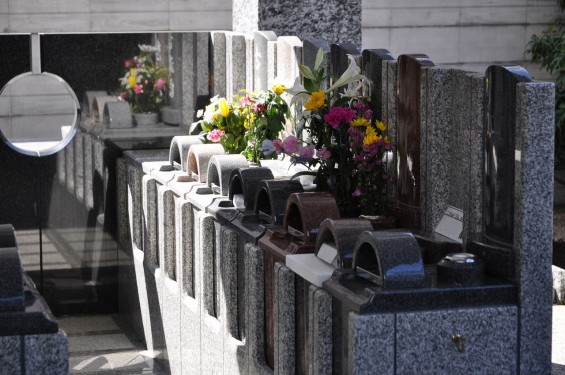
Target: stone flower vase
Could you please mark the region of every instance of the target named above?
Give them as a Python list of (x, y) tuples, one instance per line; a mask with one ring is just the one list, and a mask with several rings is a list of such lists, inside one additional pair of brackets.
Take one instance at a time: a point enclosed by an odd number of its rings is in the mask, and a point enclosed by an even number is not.
[(137, 125), (137, 127), (151, 127), (157, 124), (158, 124), (159, 118), (159, 117), (158, 113), (152, 112), (148, 112), (146, 113), (138, 113), (134, 114), (134, 118)]

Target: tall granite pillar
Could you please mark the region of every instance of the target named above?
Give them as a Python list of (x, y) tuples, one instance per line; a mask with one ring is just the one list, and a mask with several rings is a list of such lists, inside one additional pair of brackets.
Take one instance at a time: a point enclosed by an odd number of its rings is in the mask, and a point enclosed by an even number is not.
[(260, 30), (272, 30), (278, 35), (295, 35), (302, 39), (313, 37), (321, 38), (335, 43), (346, 42), (352, 42), (358, 46), (361, 46), (361, 0), (344, 1), (340, 0), (328, 0), (323, 2), (283, 0), (279, 1), (261, 0), (232, 0), (233, 16), (233, 30), (237, 32), (250, 33)]
[(169, 58), (169, 63), (172, 75), (171, 104), (163, 109), (163, 121), (168, 124), (188, 126), (195, 120), (195, 111), (207, 104), (210, 96), (209, 87), (209, 70), (208, 65), (209, 45), (209, 38), (208, 33), (171, 33), (170, 38), (171, 51)]

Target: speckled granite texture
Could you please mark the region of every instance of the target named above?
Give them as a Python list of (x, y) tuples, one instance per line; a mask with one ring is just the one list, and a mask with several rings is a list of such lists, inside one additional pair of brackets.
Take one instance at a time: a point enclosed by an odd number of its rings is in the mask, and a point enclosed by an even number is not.
[(395, 368), (395, 319), (393, 314), (357, 315), (356, 313), (350, 312), (348, 321), (343, 324), (348, 324), (349, 340), (349, 348), (345, 348), (348, 352), (348, 358), (340, 358), (345, 362), (342, 368), (347, 370), (350, 374), (366, 374), (370, 373), (388, 375), (393, 375)]
[(308, 310), (310, 311), (309, 317), (308, 344), (306, 349), (310, 351), (309, 356), (310, 360), (309, 367), (309, 373), (314, 374), (332, 374), (332, 300), (330, 295), (322, 289), (310, 284), (309, 293), (309, 302), (310, 306)]
[(249, 91), (256, 91), (254, 88), (254, 65), (253, 67), (254, 59), (254, 38), (252, 34), (245, 34), (245, 58), (246, 62), (245, 67), (245, 83), (244, 87)]
[(520, 288), (520, 372), (524, 374), (549, 374), (551, 370), (551, 328), (550, 324), (552, 311), (552, 279), (551, 268), (552, 250), (553, 188), (554, 86), (550, 83), (519, 83), (517, 89), (517, 121), (514, 230), (514, 245), (517, 255), (517, 275)]
[(156, 266), (159, 266), (158, 251), (158, 246), (157, 241), (158, 237), (157, 228), (158, 217), (157, 208), (157, 184), (155, 179), (147, 175), (143, 175), (142, 180), (142, 200), (143, 224), (142, 228), (143, 234), (143, 244), (142, 248), (145, 254), (144, 260), (145, 264)]
[(157, 188), (158, 204), (158, 231), (159, 263), (163, 269), (168, 278), (172, 280), (177, 280), (176, 254), (175, 231), (175, 218), (174, 193), (167, 187), (159, 184)]
[(246, 285), (247, 292), (245, 300), (246, 328), (246, 343), (249, 369), (247, 373), (254, 374), (272, 374), (273, 370), (268, 367), (265, 360), (264, 333), (264, 255), (262, 250), (258, 247), (249, 243), (244, 246)]
[(241, 89), (246, 88), (246, 68), (247, 62), (246, 45), (245, 36), (239, 33), (227, 32), (226, 35), (226, 92), (226, 99), (231, 102), (233, 95), (237, 95)]
[(482, 210), (480, 187), (482, 183), (483, 139), (483, 115), (485, 110), (484, 99), (484, 76), (459, 70), (440, 67), (424, 68), (422, 74), (422, 125), (421, 152), (422, 162), (421, 179), (423, 183), (421, 187), (421, 200), (425, 225), (423, 229), (428, 233), (432, 232), (441, 219), (448, 204), (461, 209), (468, 218), (463, 236), (464, 241), (468, 238), (470, 222), (473, 222), (473, 230), (477, 231), (477, 220)]
[(245, 272), (242, 266), (243, 256), (243, 249), (238, 249), (238, 236), (234, 231), (225, 227), (221, 226), (216, 222), (216, 233), (220, 232), (221, 244), (217, 264), (219, 270), (220, 282), (219, 295), (221, 303), (221, 316), (220, 318), (224, 325), (224, 373), (229, 374), (248, 371), (248, 366), (247, 343), (245, 329), (245, 324), (241, 324), (245, 315), (245, 311), (246, 307), (243, 301), (238, 301), (241, 296), (244, 300), (247, 290), (245, 283)]
[(296, 356), (295, 349), (295, 284), (294, 278), (296, 274), (284, 265), (277, 262), (275, 265), (275, 278), (274, 282), (275, 286), (274, 315), (274, 359), (275, 373), (280, 374), (294, 374), (295, 370), (295, 360)]
[[(513, 306), (472, 309), (460, 309), (444, 311), (434, 311), (415, 313), (399, 313), (396, 317), (396, 374), (432, 373), (453, 374), (516, 374), (517, 339), (516, 335), (517, 321), (517, 308)], [(451, 337), (458, 334), (465, 338), (463, 352), (459, 352)], [(523, 371), (524, 375), (538, 372)]]
[(143, 222), (142, 207), (142, 172), (137, 168), (128, 165), (128, 213), (130, 229), (129, 230), (133, 246), (139, 249), (142, 249), (142, 234), (143, 236), (142, 227)]
[(211, 53), (212, 65), (211, 72), (213, 79), (211, 82), (211, 86), (210, 90), (212, 95), (219, 95), (219, 97), (225, 97), (227, 92), (226, 77), (226, 33), (219, 31), (211, 33), (212, 55)]
[[(356, 0), (345, 2), (337, 0), (331, 0), (324, 2), (323, 6), (315, 2), (305, 1), (281, 1), (274, 3), (267, 0), (259, 0), (257, 5), (259, 17), (258, 30), (272, 30), (279, 35), (296, 35), (302, 39), (309, 37), (319, 37), (332, 42), (343, 42), (348, 41), (360, 45), (361, 41), (361, 0)], [(249, 12), (254, 15), (255, 9), (251, 8)], [(237, 15), (234, 15), (234, 24), (236, 19)]]
[(190, 147), (194, 144), (202, 144), (202, 141), (199, 136), (184, 135), (186, 136), (174, 136), (171, 141), (171, 144), (169, 150), (169, 163), (173, 165), (177, 164), (181, 166), (181, 171), (186, 173), (187, 169), (187, 159)]
[(221, 373), (223, 370), (223, 354), (218, 354), (222, 351), (223, 345), (223, 327), (222, 323), (219, 319), (221, 311), (216, 298), (218, 291), (219, 276), (216, 267), (216, 244), (214, 222), (213, 217), (201, 211), (194, 210), (195, 224), (195, 232), (199, 237), (196, 250), (200, 255), (202, 261), (201, 263), (202, 307), (201, 314), (201, 341), (204, 345), (200, 347), (201, 359), (202, 373)]
[(0, 368), (5, 369), (11, 369), (14, 373), (21, 374), (21, 349), (20, 336), (0, 336)]
[(125, 159), (119, 158), (116, 162), (116, 177), (117, 185), (116, 194), (118, 207), (117, 205), (117, 238), (119, 247), (123, 249), (130, 245), (130, 230), (129, 225), (128, 202), (128, 167)]
[(25, 344), (25, 374), (59, 374), (63, 375), (68, 373), (69, 367), (68, 341), (65, 332), (60, 330), (57, 334), (33, 335), (28, 335), (24, 336)]
[[(254, 42), (253, 46), (254, 50), (253, 62), (254, 76), (253, 90), (265, 90), (269, 88), (268, 83), (268, 41), (276, 41), (277, 35), (271, 31), (255, 31), (253, 35)], [(235, 27), (234, 30), (241, 31)], [(234, 7), (234, 12), (236, 12), (236, 8)]]

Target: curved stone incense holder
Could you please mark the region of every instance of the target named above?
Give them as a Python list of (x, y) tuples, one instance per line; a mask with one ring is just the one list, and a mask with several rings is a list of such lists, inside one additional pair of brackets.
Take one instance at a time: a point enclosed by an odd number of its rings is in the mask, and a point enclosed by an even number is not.
[(254, 208), (256, 193), (260, 182), (264, 180), (272, 180), (274, 177), (272, 172), (269, 168), (261, 167), (256, 168), (238, 168), (233, 170), (229, 179), (229, 199), (233, 201), (234, 200), (234, 196), (239, 194), (243, 195), (245, 209), (250, 210)]
[(94, 99), (93, 104), (91, 108), (91, 116), (95, 118), (95, 122), (101, 122), (104, 117), (104, 110), (106, 103), (118, 101), (118, 97), (114, 96), (105, 95), (103, 96), (96, 96)]
[(484, 263), (480, 258), (473, 254), (469, 253), (451, 253), (444, 257), (437, 265), (437, 271), (438, 281), (450, 284), (466, 286), (470, 286), (481, 285), (483, 279), (485, 267)]
[(84, 94), (82, 106), (82, 114), (86, 117), (92, 117), (95, 115), (93, 111), (92, 110), (94, 103), (95, 98), (101, 96), (107, 96), (107, 93), (104, 91), (86, 91)]
[[(231, 174), (234, 169), (248, 167), (247, 159), (243, 155), (237, 154), (232, 154), (228, 155), (213, 155), (210, 159), (207, 172), (207, 186), (213, 190), (216, 193), (227, 196), (229, 189), (229, 183)], [(219, 188), (219, 191), (214, 190)]]
[(105, 104), (103, 112), (103, 120), (104, 124), (106, 124), (108, 128), (114, 129), (119, 128), (130, 128), (133, 126), (132, 121), (132, 116), (130, 108), (129, 103), (122, 101), (110, 101)]
[(169, 152), (169, 163), (172, 165), (180, 165), (183, 172), (187, 172), (187, 163), (189, 150), (192, 145), (202, 144), (202, 141), (199, 136), (174, 136), (171, 141)]
[(303, 192), (303, 185), (297, 180), (264, 180), (260, 182), (257, 188), (254, 204), (255, 214), (265, 220), (272, 224), (282, 225), (284, 217), (284, 211), (287, 199), (293, 193), (299, 193)]
[(367, 231), (360, 234), (355, 247), (353, 259), (353, 268), (358, 276), (366, 278), (385, 289), (420, 288), (424, 286), (425, 277), (423, 263), (419, 246), (415, 238), (410, 232), (393, 230), (389, 231)]
[(192, 145), (189, 150), (187, 158), (187, 172), (189, 176), (193, 176), (197, 182), (206, 183), (208, 167), (211, 157), (215, 155), (221, 155), (225, 154), (224, 148), (219, 144), (204, 144), (200, 145)]
[(301, 239), (305, 243), (314, 243), (321, 222), (327, 218), (340, 218), (339, 210), (334, 198), (330, 193), (308, 192), (303, 193), (295, 193), (290, 195), (286, 203), (285, 215), (283, 223), (283, 228), (293, 236)]
[(339, 269), (351, 268), (352, 264), (356, 240), (361, 233), (365, 231), (373, 231), (373, 226), (367, 219), (357, 219), (353, 218), (347, 219), (331, 219), (329, 218), (322, 221), (318, 235), (316, 239), (316, 256), (324, 243), (331, 244), (337, 249), (337, 265)]

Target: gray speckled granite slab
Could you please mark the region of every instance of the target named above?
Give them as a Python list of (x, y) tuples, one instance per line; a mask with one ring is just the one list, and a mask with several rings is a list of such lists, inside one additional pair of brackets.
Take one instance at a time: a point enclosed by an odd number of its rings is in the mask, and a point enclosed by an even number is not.
[(142, 229), (143, 222), (142, 207), (142, 177), (143, 175), (141, 170), (130, 165), (128, 165), (128, 205), (129, 229), (132, 245), (138, 249), (142, 249), (142, 238), (143, 234)]
[(221, 307), (221, 320), (224, 326), (224, 374), (241, 373), (247, 373), (249, 369), (245, 328), (242, 319), (245, 315), (245, 306), (244, 301), (238, 301), (241, 296), (243, 300), (247, 291), (245, 284), (245, 273), (243, 265), (243, 251), (238, 250), (238, 238), (237, 233), (215, 222), (216, 234), (220, 234), (220, 252), (216, 263), (219, 269), (220, 283), (219, 291)]
[(343, 323), (348, 325), (349, 339), (348, 358), (342, 358), (345, 362), (343, 368), (348, 370), (350, 374), (366, 374), (370, 373), (388, 375), (394, 374), (395, 366), (395, 319), (393, 314), (358, 315), (352, 312), (349, 316), (348, 322)]
[(551, 264), (552, 253), (553, 187), (554, 89), (552, 83), (519, 83), (517, 89), (517, 119), (515, 192), (514, 235), (514, 245), (517, 256), (517, 272), (520, 289), (520, 371), (524, 374), (549, 374), (551, 370), (551, 328), (550, 324), (552, 312), (552, 287)]
[(310, 285), (309, 292), (309, 316), (308, 345), (307, 349), (310, 353), (309, 373), (313, 374), (328, 374), (332, 373), (332, 298), (326, 291), (313, 285)]
[(130, 245), (130, 230), (129, 225), (128, 202), (128, 167), (126, 162), (122, 157), (116, 160), (116, 181), (117, 189), (116, 187), (117, 215), (117, 234), (119, 247), (123, 249)]
[(202, 211), (198, 211), (193, 208), (195, 223), (195, 234), (199, 237), (196, 243), (196, 250), (201, 260), (201, 294), (202, 298), (201, 321), (201, 362), (203, 373), (223, 373), (223, 347), (224, 335), (222, 322), (220, 320), (221, 308), (217, 300), (219, 281), (219, 276), (215, 261), (217, 256), (214, 222), (213, 217)]
[(227, 92), (226, 75), (226, 33), (221, 31), (211, 32), (212, 55), (210, 57), (212, 60), (212, 65), (211, 72), (213, 79), (210, 90), (212, 95), (217, 95), (220, 97), (225, 97)]
[(258, 246), (248, 243), (244, 245), (246, 284), (247, 291), (245, 300), (246, 328), (247, 351), (249, 370), (249, 374), (272, 374), (273, 370), (268, 367), (265, 360), (264, 333), (265, 335), (264, 322), (264, 253)]
[[(382, 61), (382, 75), (383, 79), (382, 96), (384, 98), (382, 102), (382, 120), (387, 126), (387, 130), (389, 138), (391, 142), (393, 152), (392, 153), (391, 158), (388, 162), (388, 168), (387, 168), (391, 181), (395, 182), (397, 178), (397, 171), (396, 167), (397, 163), (397, 157), (396, 153), (397, 147), (397, 103), (398, 99), (397, 82), (397, 60)], [(396, 202), (397, 193), (397, 189), (393, 186), (387, 190), (389, 202)]]
[(145, 254), (144, 259), (145, 263), (155, 266), (158, 266), (159, 262), (158, 255), (158, 246), (157, 242), (158, 238), (157, 227), (158, 218), (157, 201), (157, 181), (148, 175), (143, 175), (142, 180), (142, 194), (143, 224), (142, 228), (143, 234), (143, 244), (142, 248)]
[[(25, 374), (46, 374), (63, 375), (68, 374), (69, 368), (69, 362), (68, 343), (67, 336), (64, 331), (60, 330), (57, 334), (34, 335), (29, 335), (23, 336), (25, 341)], [(10, 368), (2, 367), (4, 370)]]
[[(288, 0), (279, 2), (274, 6), (267, 2), (259, 2), (258, 7), (259, 21), (258, 30), (272, 30), (278, 35), (296, 35), (302, 39), (309, 37), (319, 37), (332, 42), (343, 42), (348, 41), (360, 45), (361, 41), (361, 1), (357, 0), (345, 2), (334, 0), (326, 1), (322, 6), (314, 2), (302, 2), (298, 3)], [(311, 22), (314, 18), (317, 22)]]
[(175, 207), (174, 203), (175, 197), (174, 193), (167, 187), (162, 185), (157, 185), (158, 209), (158, 230), (159, 264), (167, 276), (172, 280), (177, 280), (176, 250), (175, 235)]
[(295, 370), (295, 284), (294, 280), (295, 274), (283, 264), (277, 262), (275, 265), (275, 282), (274, 319), (274, 359), (275, 373), (282, 374), (294, 374)]
[(233, 95), (238, 95), (240, 90), (246, 88), (246, 59), (247, 59), (245, 34), (231, 32), (227, 32), (226, 35), (226, 93), (228, 102), (232, 100)]
[(21, 353), (20, 336), (0, 336), (0, 368), (5, 369), (11, 369), (13, 372), (18, 374), (21, 373)]
[[(451, 374), (516, 374), (517, 339), (516, 335), (518, 312), (516, 306), (470, 309), (461, 309), (397, 314), (396, 323), (396, 374), (434, 373)], [(465, 338), (464, 346), (458, 350), (451, 337), (458, 334)]]

